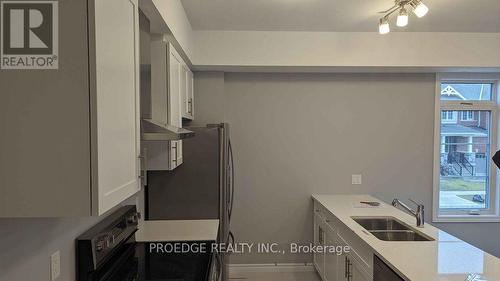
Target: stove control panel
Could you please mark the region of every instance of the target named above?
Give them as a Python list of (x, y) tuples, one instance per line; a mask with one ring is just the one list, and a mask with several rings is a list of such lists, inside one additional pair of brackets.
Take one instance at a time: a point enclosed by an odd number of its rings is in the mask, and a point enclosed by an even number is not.
[(91, 270), (96, 270), (103, 263), (104, 263), (120, 249), (125, 244), (130, 242), (134, 243), (135, 239), (134, 234), (137, 230), (140, 217), (140, 213), (137, 212), (136, 206), (124, 206), (106, 218), (76, 239), (77, 249), (77, 255), (78, 271), (83, 270), (88, 273)]

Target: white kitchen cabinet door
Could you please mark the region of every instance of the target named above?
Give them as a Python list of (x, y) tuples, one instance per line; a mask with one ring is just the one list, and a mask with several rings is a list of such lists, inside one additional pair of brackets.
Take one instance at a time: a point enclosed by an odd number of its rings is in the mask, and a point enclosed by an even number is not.
[[(342, 254), (337, 257), (337, 265), (336, 269), (337, 273), (337, 281), (351, 281), (349, 273), (349, 269), (351, 265), (350, 259), (350, 255), (346, 252), (343, 251)], [(341, 246), (343, 248), (348, 245), (342, 240), (343, 239), (337, 238), (337, 245)]]
[[(173, 125), (177, 127), (182, 127), (182, 96), (183, 96), (182, 92), (186, 90), (186, 77), (183, 66), (183, 60), (172, 45), (169, 44), (169, 85), (169, 124)], [(182, 141), (170, 141), (170, 169), (172, 170), (181, 165), (183, 160), (182, 153)]]
[[(101, 215), (140, 190), (139, 131), (139, 53), (138, 0), (89, 0), (85, 1), (59, 1), (58, 47), (61, 52), (58, 58), (59, 70), (47, 71), (3, 71), (0, 76), (2, 91), (0, 98), (0, 112), (9, 117), (9, 122), (0, 122), (0, 131), (7, 132), (0, 137), (0, 217), (84, 217)], [(37, 138), (27, 137), (27, 131)]]
[(140, 151), (139, 74), (139, 46), (138, 5), (137, 0), (95, 0), (95, 87), (96, 95), (95, 106), (97, 132), (96, 139), (97, 145), (93, 168), (98, 173), (94, 173), (92, 180), (97, 190), (98, 203), (95, 211), (99, 216), (141, 189), (139, 177), (140, 169), (139, 155)]
[(180, 73), (180, 85), (181, 105), (181, 114), (182, 118), (186, 118), (189, 116), (188, 113), (188, 98), (187, 83), (188, 73), (189, 69), (185, 63), (181, 64)]
[[(325, 264), (324, 269), (324, 281), (337, 281), (338, 272), (337, 271), (337, 265), (339, 257), (336, 253), (331, 253), (327, 251), (325, 254), (324, 263)], [(325, 246), (332, 246), (334, 247), (338, 245), (337, 237), (335, 232), (331, 227), (327, 227), (326, 233)]]
[(363, 267), (361, 266), (353, 260), (351, 260), (350, 259), (351, 263), (349, 274), (349, 280), (347, 281), (373, 281), (373, 279), (370, 274), (363, 270)]
[(337, 281), (348, 281), (348, 257), (347, 253), (343, 253), (337, 257), (337, 261), (336, 270)]
[(192, 120), (194, 120), (194, 76), (192, 71), (190, 70), (188, 70), (187, 75), (188, 75), (187, 80), (187, 92), (188, 102), (187, 100), (188, 106), (188, 118)]
[[(321, 216), (317, 213), (315, 213), (314, 216), (314, 246), (318, 247), (319, 246), (324, 246), (325, 242), (325, 226), (323, 217)], [(325, 257), (324, 253), (314, 253), (313, 260), (314, 265), (319, 275), (324, 279), (325, 265)]]
[(339, 258), (337, 266), (337, 270), (338, 272), (337, 277), (337, 281), (372, 281), (371, 274), (365, 271), (365, 269), (354, 256), (350, 253), (343, 253)]
[(184, 64), (183, 67), (183, 74), (181, 75), (185, 75), (185, 82), (184, 80), (186, 86), (184, 91), (181, 88), (182, 102), (182, 117), (186, 119), (193, 120), (194, 118), (194, 98), (193, 85), (194, 83), (193, 74), (186, 64)]
[[(186, 92), (186, 75), (183, 71), (184, 62), (173, 46), (161, 35), (152, 36), (151, 47), (151, 116), (154, 121), (164, 124), (168, 124), (177, 127), (182, 127), (182, 91)], [(147, 151), (147, 164), (148, 170), (173, 170), (183, 163), (182, 145), (182, 141), (156, 142), (145, 142), (141, 143)]]

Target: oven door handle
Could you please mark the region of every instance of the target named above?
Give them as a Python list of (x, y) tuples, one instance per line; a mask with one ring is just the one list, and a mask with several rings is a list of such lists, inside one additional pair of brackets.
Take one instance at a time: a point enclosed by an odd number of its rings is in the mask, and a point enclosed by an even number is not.
[(217, 261), (216, 270), (216, 275), (215, 273), (216, 279), (212, 281), (219, 281), (221, 276), (222, 266), (222, 262), (221, 257), (219, 253), (218, 253), (214, 256), (216, 256), (216, 263)]

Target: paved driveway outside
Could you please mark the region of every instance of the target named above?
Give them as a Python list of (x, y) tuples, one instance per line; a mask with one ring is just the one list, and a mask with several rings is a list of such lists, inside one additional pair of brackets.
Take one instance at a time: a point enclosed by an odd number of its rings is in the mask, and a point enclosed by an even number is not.
[(460, 195), (464, 196), (469, 195), (480, 195), (485, 199), (485, 191), (440, 191), (440, 208), (484, 208), (486, 203), (473, 202), (464, 198), (460, 197)]

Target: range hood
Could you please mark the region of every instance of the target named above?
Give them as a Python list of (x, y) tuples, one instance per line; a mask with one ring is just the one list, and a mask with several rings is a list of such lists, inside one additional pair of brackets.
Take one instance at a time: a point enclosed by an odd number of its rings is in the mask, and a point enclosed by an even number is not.
[(181, 128), (169, 125), (156, 122), (150, 119), (142, 119), (141, 124), (141, 140), (148, 141), (164, 141), (179, 140), (194, 137), (194, 132)]

